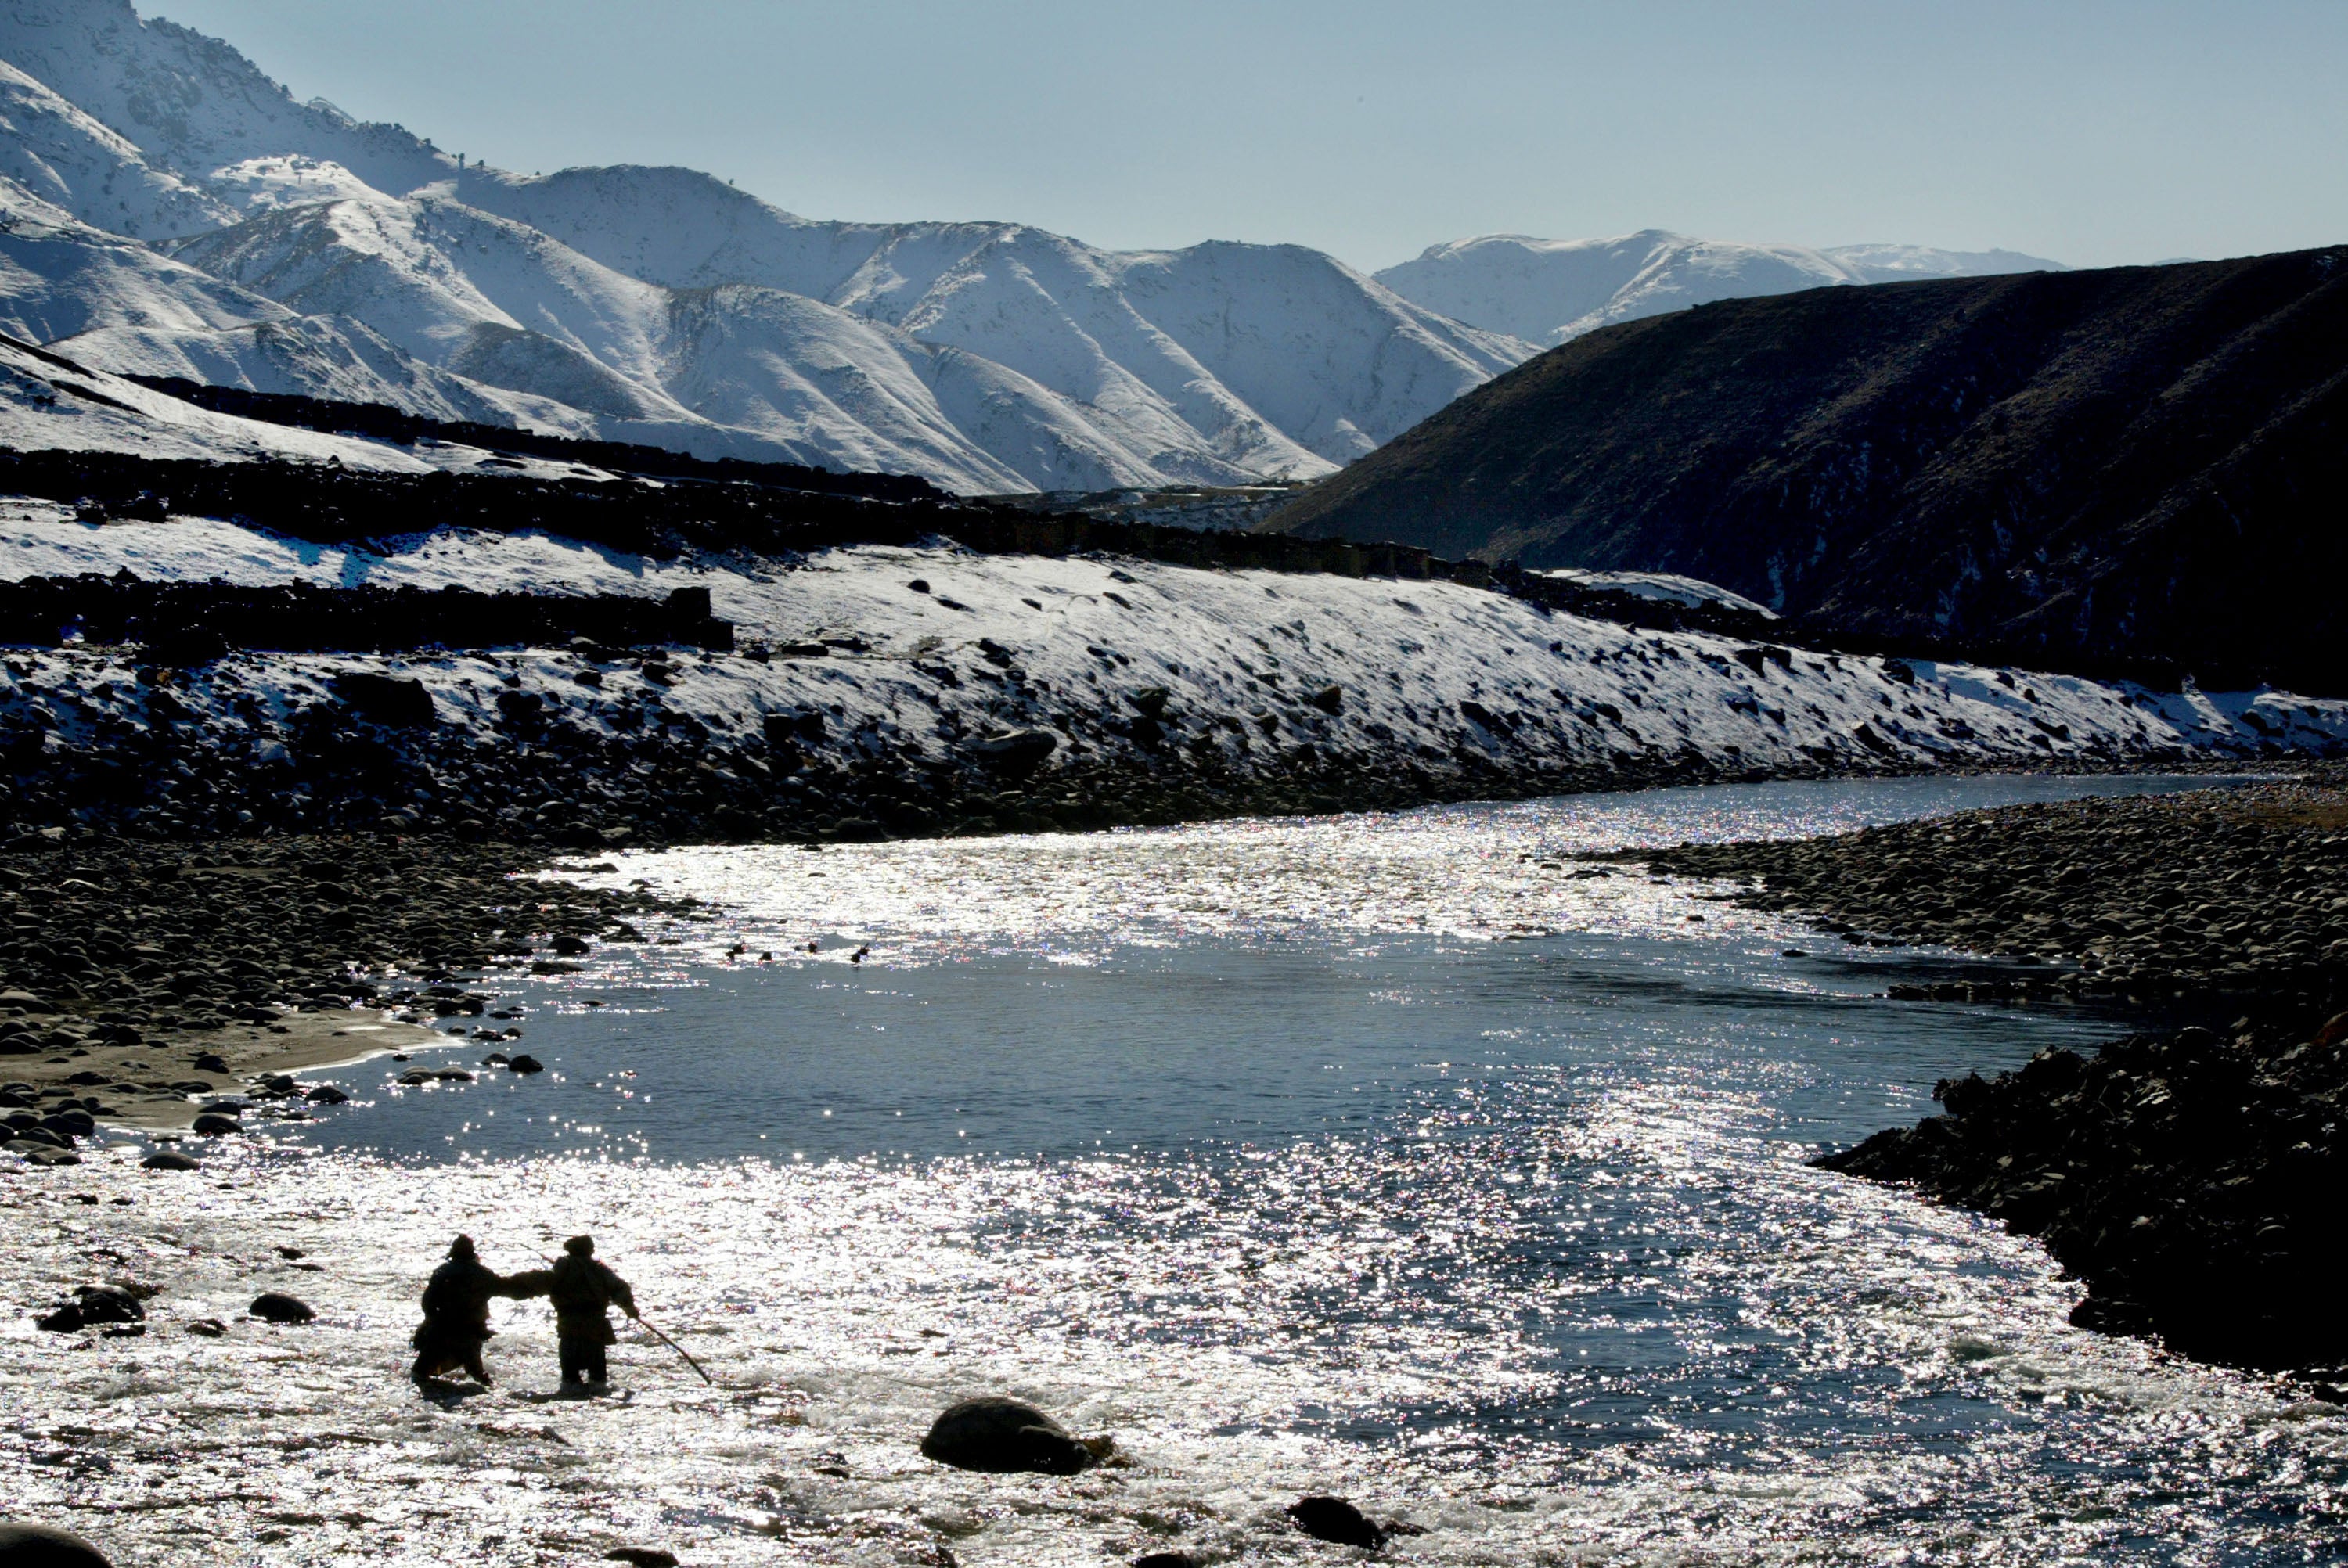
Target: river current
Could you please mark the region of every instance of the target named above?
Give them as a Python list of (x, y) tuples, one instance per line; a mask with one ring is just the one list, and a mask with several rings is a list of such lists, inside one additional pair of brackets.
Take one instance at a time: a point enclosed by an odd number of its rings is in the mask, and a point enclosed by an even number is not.
[[(1365, 816), (995, 840), (624, 854), (562, 874), (695, 896), (716, 911), (496, 993), (523, 1037), (324, 1071), (355, 1102), (211, 1153), (201, 1177), (140, 1174), (126, 1138), (74, 1172), (0, 1177), (0, 1281), (26, 1307), (77, 1282), (126, 1276), (156, 1286), (148, 1333), (72, 1350), (18, 1315), (0, 1334), (0, 1512), (75, 1524), (132, 1563), (590, 1562), (617, 1544), (663, 1545), (687, 1563), (1107, 1563), (1179, 1546), (1209, 1560), (1323, 1561), (1350, 1554), (1296, 1535), (1279, 1512), (1301, 1493), (1333, 1491), (1414, 1528), (1387, 1554), (1426, 1563), (2297, 1563), (2336, 1555), (2348, 1425), (2278, 1387), (2066, 1327), (2076, 1295), (2038, 1248), (1977, 1217), (1808, 1168), (1809, 1155), (1927, 1112), (1934, 1079), (2111, 1037), (2128, 1021), (2095, 1011), (1887, 1001), (1889, 981), (1989, 968), (1950, 955), (1857, 948), (1572, 850), (1819, 832), (2015, 800), (2185, 786), (2188, 781), (1982, 778), (1691, 789)], [(427, 1401), (401, 1377), (416, 1292), (458, 1229), (510, 1269), (585, 1230), (714, 1384), (639, 1334), (623, 1334), (610, 1398), (561, 1398), (542, 1304), (501, 1307), (490, 1392)], [(929, 1465), (913, 1445), (944, 1403), (1008, 1390), (1118, 1442), (1122, 1462), (1072, 1480), (973, 1476)], [(491, 1049), (539, 1055), (547, 1073), (402, 1089), (406, 1067), (472, 1062)], [(262, 1288), (303, 1296), (319, 1321), (273, 1329), (238, 1317)]]

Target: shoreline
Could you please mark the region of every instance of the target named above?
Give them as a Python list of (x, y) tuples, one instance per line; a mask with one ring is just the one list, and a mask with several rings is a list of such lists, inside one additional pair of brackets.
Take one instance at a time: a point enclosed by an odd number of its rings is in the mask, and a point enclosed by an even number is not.
[(2050, 979), (1994, 989), (1923, 987), (1891, 995), (1907, 1001), (2006, 1000), (2061, 993), (2188, 1007), (2209, 1022), (2123, 1036), (2091, 1055), (2050, 1049), (2015, 1072), (1941, 1081), (1933, 1089), (1943, 1112), (1818, 1159), (1824, 1168), (1914, 1187), (1937, 1201), (1982, 1212), (2043, 1243), (2089, 1290), (2071, 1321), (2101, 1331), (2154, 1337), (2194, 1359), (2314, 1376), (2329, 1399), (2348, 1358), (2348, 1325), (2339, 1316), (2348, 1187), (2348, 778), (2338, 766), (2312, 765), (2313, 777), (2183, 794), (2000, 808), (1816, 839), (1621, 853), (1659, 874), (1734, 882), (1726, 897), (1746, 907), (1807, 916), (1853, 945), (1935, 945), (2049, 968)]

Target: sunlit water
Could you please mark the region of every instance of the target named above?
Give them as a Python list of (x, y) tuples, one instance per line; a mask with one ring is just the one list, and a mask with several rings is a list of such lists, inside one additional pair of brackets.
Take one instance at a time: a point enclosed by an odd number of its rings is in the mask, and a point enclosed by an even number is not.
[[(484, 1055), (482, 1043), (326, 1072), (355, 1104), (213, 1153), (202, 1177), (141, 1175), (122, 1153), (0, 1186), (0, 1279), (28, 1307), (76, 1282), (126, 1275), (160, 1286), (149, 1334), (77, 1349), (16, 1318), (0, 1337), (0, 1498), (106, 1538), (128, 1562), (592, 1562), (615, 1543), (663, 1544), (689, 1563), (1105, 1563), (1177, 1545), (1212, 1560), (1344, 1557), (1288, 1530), (1279, 1510), (1302, 1492), (1332, 1490), (1419, 1527), (1388, 1555), (1438, 1563), (2300, 1563), (2337, 1553), (2343, 1428), (2329, 1409), (2063, 1325), (2075, 1295), (2036, 1249), (1973, 1217), (1809, 1170), (1807, 1155), (1922, 1112), (1934, 1078), (2111, 1034), (2108, 1016), (1883, 1001), (1886, 980), (1960, 965), (1953, 957), (1856, 949), (1626, 871), (1586, 876), (1560, 851), (1828, 830), (1977, 804), (2113, 790), (2117, 781), (1980, 780), (1694, 790), (1369, 817), (988, 841), (622, 856), (589, 877), (700, 896), (719, 914), (504, 992), (545, 1075), (401, 1090), (396, 1071)], [(492, 1393), (434, 1405), (399, 1377), (420, 1279), (459, 1228), (509, 1268), (586, 1229), (716, 1385), (634, 1335), (614, 1354), (620, 1395), (560, 1399), (542, 1306), (505, 1309)], [(928, 1465), (912, 1446), (942, 1404), (983, 1390), (1015, 1391), (1118, 1443), (1132, 1464), (1072, 1480), (976, 1477)], [(294, 1290), (322, 1314), (300, 1329), (236, 1320), (259, 1289)]]

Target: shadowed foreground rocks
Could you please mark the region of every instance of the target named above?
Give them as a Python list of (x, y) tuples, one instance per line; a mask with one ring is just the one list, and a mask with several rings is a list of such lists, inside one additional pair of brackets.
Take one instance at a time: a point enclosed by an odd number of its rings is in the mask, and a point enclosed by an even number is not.
[(1915, 1185), (1938, 1200), (1979, 1210), (2035, 1237), (2090, 1290), (2072, 1321), (2108, 1332), (2156, 1335), (2188, 1356), (2256, 1368), (2325, 1371), (2348, 1363), (2348, 791), (2324, 778), (2142, 799), (2009, 808), (1800, 843), (1694, 846), (1639, 856), (1659, 872), (1738, 879), (1737, 902), (1774, 910), (1813, 912), (1849, 940), (1932, 943), (2040, 961), (2001, 994), (2069, 991), (2154, 1001), (2232, 1022), (2123, 1038), (2090, 1057), (2052, 1049), (2015, 1072), (1941, 1081), (1934, 1089), (1944, 1112), (1819, 1161), (1834, 1171)]
[(35, 1524), (0, 1522), (0, 1568), (109, 1568), (108, 1559), (85, 1538), (61, 1528)]

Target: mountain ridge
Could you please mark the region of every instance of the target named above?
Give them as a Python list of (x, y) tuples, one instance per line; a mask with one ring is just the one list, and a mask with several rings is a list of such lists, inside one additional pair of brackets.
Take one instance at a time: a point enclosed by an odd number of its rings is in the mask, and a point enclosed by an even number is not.
[(1448, 554), (1528, 565), (1676, 572), (1722, 585), (1821, 630), (1926, 645), (1952, 640), (2046, 661), (2170, 661), (2209, 680), (2270, 680), (2313, 692), (2348, 690), (2328, 586), (2348, 564), (2328, 500), (2348, 491), (2348, 246), (2230, 261), (1909, 282), (1738, 300), (1620, 324), (1576, 339), (1497, 379), (1258, 525), (1314, 537), (1396, 540)]
[[(230, 45), (111, 0), (14, 0), (0, 26), (0, 206), (69, 215), (84, 230), (52, 229), (46, 264), (0, 274), (0, 311), (33, 339), (51, 331), (94, 368), (213, 379), (249, 390), (389, 405), (427, 415), (671, 446), (695, 455), (914, 472), (968, 494), (1307, 481), (1334, 472), (1537, 352), (1537, 343), (1448, 312), (1308, 247), (1211, 241), (1175, 250), (1114, 251), (1014, 221), (857, 221), (805, 219), (694, 169), (619, 164), (529, 176), (463, 161), (400, 125), (360, 122), (323, 100), (300, 101)], [(1658, 308), (1688, 291), (1689, 255), (1711, 257), (1710, 289), (1743, 290), (1769, 281), (1738, 272), (1756, 249), (1682, 241), (1677, 262), (1642, 277), (1635, 308)], [(1942, 253), (1885, 246), (1911, 269)], [(70, 295), (78, 315), (45, 313)]]
[(1928, 277), (1993, 275), (2020, 272), (2065, 270), (2059, 262), (2004, 251), (1968, 252), (1878, 243), (1827, 248), (1749, 244), (1692, 238), (1662, 229), (1617, 237), (1560, 241), (1511, 234), (1485, 235), (1431, 246), (1414, 260), (1379, 271), (1375, 277), (1399, 293), (1453, 318), (1550, 347), (1602, 326), (1722, 299), (1792, 292), (1815, 286), (1861, 285)]

